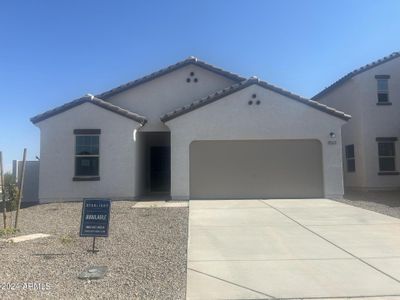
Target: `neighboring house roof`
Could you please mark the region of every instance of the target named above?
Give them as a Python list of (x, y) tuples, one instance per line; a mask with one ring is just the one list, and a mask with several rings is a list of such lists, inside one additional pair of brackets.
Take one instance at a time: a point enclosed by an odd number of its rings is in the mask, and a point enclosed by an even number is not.
[(311, 98), (311, 99), (316, 100), (320, 99), (323, 96), (338, 87), (345, 83), (348, 80), (359, 74), (371, 69), (382, 64), (394, 59), (400, 57), (400, 52), (395, 52), (390, 55), (368, 64), (349, 73), (338, 80)]
[(245, 80), (245, 78), (233, 73), (224, 70), (200, 60), (197, 58), (192, 56), (188, 58), (173, 65), (171, 65), (158, 71), (133, 81), (127, 83), (105, 92), (96, 96), (100, 98), (105, 99), (116, 94), (137, 86), (144, 83), (152, 80), (176, 70), (191, 64), (195, 65), (207, 70), (223, 76), (234, 81), (239, 82)]
[(87, 95), (80, 98), (65, 104), (54, 109), (48, 111), (44, 113), (31, 118), (31, 122), (35, 124), (39, 122), (49, 118), (66, 111), (79, 105), (86, 103), (90, 103), (115, 113), (133, 120), (143, 125), (147, 122), (146, 118), (137, 114), (109, 103), (91, 95)]
[(291, 93), (282, 89), (269, 84), (266, 82), (262, 81), (255, 77), (253, 77), (238, 83), (234, 84), (224, 89), (214, 93), (206, 97), (199, 100), (195, 101), (188, 105), (184, 106), (162, 116), (161, 119), (164, 123), (199, 108), (216, 101), (220, 99), (243, 89), (254, 84), (256, 84), (267, 89), (297, 101), (321, 111), (329, 114), (344, 120), (348, 120), (352, 117), (342, 112), (334, 109), (328, 106), (312, 100), (307, 99), (297, 95)]

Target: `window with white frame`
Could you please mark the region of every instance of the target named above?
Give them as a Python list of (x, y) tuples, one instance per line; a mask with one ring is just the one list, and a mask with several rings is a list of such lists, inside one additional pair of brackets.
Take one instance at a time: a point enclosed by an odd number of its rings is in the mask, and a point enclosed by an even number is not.
[(378, 104), (389, 104), (389, 80), (390, 76), (388, 75), (376, 75), (375, 77), (377, 81), (377, 98)]
[(99, 177), (99, 161), (100, 157), (99, 148), (100, 130), (75, 130), (75, 177)]
[(377, 138), (378, 146), (379, 167), (379, 171), (382, 173), (389, 172), (395, 172), (396, 170), (396, 158), (395, 143), (397, 140), (397, 138)]

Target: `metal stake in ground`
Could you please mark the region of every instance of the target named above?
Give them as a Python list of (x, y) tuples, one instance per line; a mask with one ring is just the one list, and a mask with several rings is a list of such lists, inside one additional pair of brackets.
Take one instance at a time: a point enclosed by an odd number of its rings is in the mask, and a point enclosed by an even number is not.
[(4, 230), (7, 226), (6, 224), (7, 222), (7, 216), (6, 203), (6, 199), (4, 185), (4, 181), (3, 166), (3, 162), (2, 153), (0, 150), (0, 182), (2, 198), (3, 208), (3, 220)]
[[(23, 156), (23, 160), (21, 174), (19, 183), (18, 200), (16, 213), (15, 220), (15, 226), (14, 224), (15, 229), (17, 229), (18, 223), (18, 218), (21, 202), (23, 192), (24, 180), (25, 171), (26, 159), (27, 150), (28, 149), (24, 148)], [(18, 165), (17, 163), (17, 167), (18, 169)]]
[(96, 253), (100, 251), (97, 249), (95, 249), (95, 243), (96, 237), (93, 237), (93, 239), (92, 250), (88, 250), (88, 252)]

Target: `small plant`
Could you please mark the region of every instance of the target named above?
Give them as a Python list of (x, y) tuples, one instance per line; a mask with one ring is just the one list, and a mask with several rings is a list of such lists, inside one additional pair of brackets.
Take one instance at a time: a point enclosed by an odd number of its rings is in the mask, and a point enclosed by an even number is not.
[(64, 245), (68, 245), (74, 242), (74, 238), (71, 234), (67, 234), (60, 237), (60, 242)]
[(12, 227), (8, 227), (0, 229), (0, 237), (10, 237), (8, 236), (14, 235), (20, 231), (19, 229), (16, 229)]
[(18, 186), (14, 179), (14, 178), (11, 173), (6, 173), (4, 176), (4, 187), (6, 199), (8, 199), (7, 204), (7, 210), (10, 211), (14, 211), (17, 209), (18, 201), (18, 193), (19, 191)]

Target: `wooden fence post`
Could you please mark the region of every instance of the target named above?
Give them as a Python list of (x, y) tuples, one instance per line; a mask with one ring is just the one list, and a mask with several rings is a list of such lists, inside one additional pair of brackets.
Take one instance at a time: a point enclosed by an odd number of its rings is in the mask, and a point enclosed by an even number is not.
[[(26, 158), (27, 150), (28, 149), (24, 148), (23, 157), (22, 167), (21, 174), (19, 182), (18, 200), (16, 214), (15, 219), (15, 223), (14, 228), (17, 229), (18, 223), (18, 218), (21, 202), (21, 201), (23, 194), (24, 178), (25, 172)], [(18, 162), (17, 164), (17, 170), (18, 168)]]
[(0, 153), (0, 181), (2, 197), (3, 209), (3, 220), (4, 230), (7, 226), (7, 217), (6, 202), (6, 198), (4, 185), (4, 181), (3, 162), (3, 158), (1, 150)]

